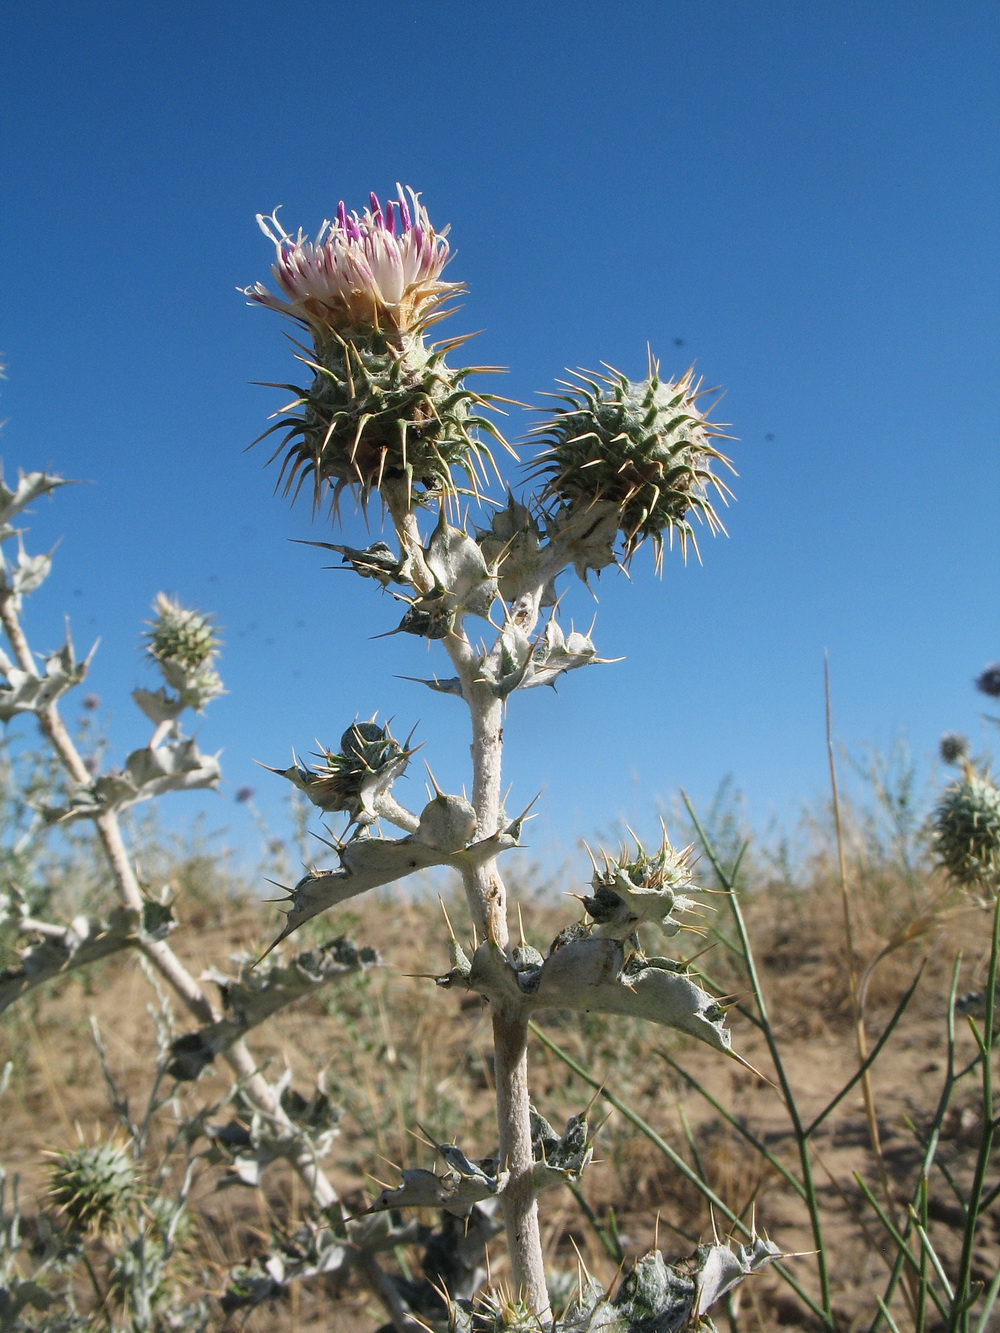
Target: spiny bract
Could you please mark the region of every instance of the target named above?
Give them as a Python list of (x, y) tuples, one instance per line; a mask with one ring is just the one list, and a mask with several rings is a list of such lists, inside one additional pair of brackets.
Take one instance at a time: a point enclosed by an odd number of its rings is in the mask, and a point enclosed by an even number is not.
[(491, 400), (464, 386), (465, 377), (483, 368), (452, 369), (443, 356), (454, 343), (426, 345), (419, 334), (396, 335), (375, 329), (316, 339), (313, 356), (302, 359), (316, 373), (309, 388), (290, 387), (297, 395), (273, 430), (286, 431), (273, 458), (284, 451), (279, 482), (285, 493), (297, 494), (306, 479), (311, 479), (315, 504), (319, 502), (327, 485), (332, 488), (334, 505), (345, 488), (354, 488), (363, 506), (372, 494), (396, 482), (420, 501), (430, 494), (455, 495), (454, 468), (464, 473), (465, 489), (475, 492), (494, 458), (477, 431), (502, 439), (492, 423), (475, 411)]
[(562, 381), (568, 393), (553, 396), (568, 405), (532, 432), (546, 441), (548, 446), (535, 463), (535, 474), (546, 478), (545, 494), (572, 511), (603, 505), (615, 505), (627, 561), (647, 537), (653, 541), (658, 566), (662, 558), (663, 535), (677, 533), (683, 551), (689, 539), (697, 546), (688, 516), (696, 513), (713, 532), (724, 530), (707, 492), (712, 488), (724, 501), (731, 492), (710, 468), (714, 460), (733, 470), (730, 463), (710, 442), (722, 434), (696, 406), (700, 388), (689, 369), (677, 382), (660, 379), (657, 365), (651, 358), (647, 378), (635, 383), (610, 366), (608, 375), (577, 372), (578, 385)]
[(934, 813), (933, 820), (937, 854), (942, 865), (959, 884), (992, 893), (1000, 889), (1000, 790), (990, 777), (969, 768), (960, 779), (946, 789)]

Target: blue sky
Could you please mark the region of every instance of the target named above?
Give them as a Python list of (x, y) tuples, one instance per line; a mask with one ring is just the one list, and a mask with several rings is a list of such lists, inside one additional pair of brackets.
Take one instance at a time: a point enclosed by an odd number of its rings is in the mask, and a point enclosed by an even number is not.
[[(491, 388), (531, 403), (568, 367), (609, 362), (638, 378), (649, 343), (668, 374), (695, 367), (727, 393), (716, 415), (733, 424), (738, 503), (725, 515), (730, 537), (702, 541), (703, 565), (668, 558), (660, 581), (644, 551), (626, 579), (604, 575), (598, 605), (571, 589), (563, 606), (618, 663), (512, 699), (506, 729), (513, 805), (543, 791), (530, 842), (545, 857), (623, 818), (644, 830), (682, 784), (703, 807), (727, 773), (745, 793), (753, 822), (794, 822), (800, 805), (825, 791), (822, 657), (829, 650), (837, 736), (850, 750), (889, 745), (901, 730), (928, 767), (943, 729), (978, 730), (973, 675), (998, 656), (998, 186), (1000, 14), (994, 3), (682, 0), (653, 3), (186, 3), (43, 3), (6, 7), (0, 22), (0, 216), (3, 228), (3, 463), (88, 480), (36, 508), (28, 549), (61, 544), (51, 580), (33, 600), (30, 625), (36, 649), (55, 647), (68, 611), (78, 647), (102, 636), (89, 687), (101, 696), (116, 756), (147, 739), (128, 691), (153, 681), (136, 648), (141, 624), (158, 589), (217, 614), (227, 646), (220, 666), (229, 691), (199, 723), (202, 749), (223, 749), (223, 798), (174, 797), (172, 821), (204, 808), (238, 840), (255, 838), (233, 793), (248, 784), (277, 824), (285, 785), (254, 767), (335, 742), (355, 715), (390, 714), (404, 735), (415, 722), (437, 779), (454, 790), (468, 778), (462, 706), (397, 678), (441, 669), (415, 638), (370, 639), (397, 622), (396, 608), (292, 538), (332, 539), (326, 524), (275, 496), (263, 449), (244, 451), (283, 400), (252, 382), (295, 378), (280, 319), (247, 305), (236, 288), (267, 277), (272, 254), (253, 217), (281, 203), (285, 225), (313, 231), (343, 197), (353, 209), (402, 180), (420, 191), (436, 227), (450, 222), (455, 257), (446, 275), (471, 288), (448, 333), (479, 330), (474, 359), (510, 368)], [(506, 428), (517, 439), (533, 420), (521, 413)], [(347, 507), (346, 541), (365, 536)]]

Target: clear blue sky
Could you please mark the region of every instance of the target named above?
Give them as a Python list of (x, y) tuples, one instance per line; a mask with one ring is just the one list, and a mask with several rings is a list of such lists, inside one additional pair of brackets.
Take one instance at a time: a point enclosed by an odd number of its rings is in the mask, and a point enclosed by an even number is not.
[[(52, 580), (32, 602), (34, 646), (55, 647), (66, 610), (79, 646), (102, 636), (90, 686), (102, 698), (119, 756), (148, 734), (127, 692), (152, 680), (136, 650), (141, 623), (160, 588), (217, 614), (227, 644), (220, 668), (229, 690), (200, 723), (202, 749), (224, 749), (224, 798), (174, 797), (174, 820), (204, 806), (237, 837), (253, 835), (233, 793), (247, 783), (275, 819), (284, 784), (255, 768), (336, 740), (355, 715), (392, 714), (404, 735), (414, 722), (438, 779), (454, 789), (467, 779), (462, 705), (396, 678), (441, 669), (415, 638), (369, 639), (397, 622), (396, 608), (292, 538), (330, 538), (326, 527), (274, 495), (262, 448), (243, 453), (282, 397), (249, 382), (295, 378), (280, 319), (247, 305), (235, 288), (267, 277), (272, 253), (253, 217), (282, 203), (285, 224), (312, 232), (343, 197), (355, 209), (399, 180), (420, 190), (436, 227), (449, 223), (456, 257), (445, 275), (471, 287), (448, 333), (480, 329), (475, 359), (510, 367), (496, 390), (532, 402), (566, 367), (610, 362), (638, 378), (648, 342), (669, 373), (689, 365), (728, 391), (718, 416), (733, 423), (738, 502), (727, 514), (730, 537), (702, 542), (704, 566), (669, 558), (659, 582), (644, 551), (631, 581), (604, 575), (595, 638), (600, 653), (626, 661), (573, 674), (559, 688), (513, 696), (506, 729), (513, 804), (545, 789), (530, 840), (540, 854), (625, 818), (645, 829), (680, 784), (702, 805), (731, 772), (759, 825), (825, 790), (821, 654), (830, 650), (837, 737), (851, 748), (889, 744), (901, 728), (927, 764), (943, 729), (976, 730), (975, 672), (1000, 655), (997, 250), (1000, 10), (990, 1), (687, 0), (629, 3), (325, 3), (246, 0), (159, 5), (41, 2), (6, 6), (0, 21), (0, 214), (5, 242), (0, 340), (8, 365), (0, 446), (7, 471), (44, 466), (89, 482), (36, 507), (29, 550), (63, 539)], [(585, 628), (593, 606), (574, 591), (564, 607)], [(347, 541), (365, 533), (348, 512)]]

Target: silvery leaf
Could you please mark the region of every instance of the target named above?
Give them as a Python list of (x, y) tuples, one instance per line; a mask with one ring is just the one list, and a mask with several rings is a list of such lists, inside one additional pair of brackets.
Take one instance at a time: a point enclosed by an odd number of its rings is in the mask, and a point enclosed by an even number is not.
[(185, 705), (179, 698), (172, 696), (163, 688), (153, 692), (138, 687), (131, 694), (132, 699), (150, 721), (157, 725), (176, 720), (185, 709)]
[(719, 1003), (668, 960), (635, 958), (626, 969), (622, 944), (614, 939), (594, 937), (569, 941), (549, 955), (542, 968), (541, 977), (532, 999), (537, 1008), (557, 1008), (623, 1014), (674, 1028), (728, 1053), (732, 1038), (724, 1025), (725, 1013)]
[(65, 479), (42, 472), (25, 473), (19, 470), (19, 478), (16, 490), (11, 490), (5, 483), (0, 469), (0, 526), (8, 525), (11, 519), (35, 499), (68, 483)]
[(141, 913), (123, 907), (115, 909), (106, 920), (81, 914), (60, 930), (55, 928), (37, 943), (31, 945), (20, 954), (18, 965), (0, 970), (0, 1011), (43, 982), (132, 946), (142, 939), (163, 939), (175, 923), (169, 908), (162, 904), (146, 902)]
[(446, 523), (443, 513), (424, 555), (428, 567), (454, 607), (473, 615), (488, 619), (492, 605), (497, 596), (497, 581), (490, 573), (480, 547), (468, 534)]
[(501, 852), (517, 845), (520, 827), (519, 822), (515, 822), (488, 838), (451, 852), (432, 847), (412, 834), (397, 840), (362, 836), (337, 848), (341, 863), (338, 869), (308, 871), (288, 893), (287, 899), (292, 904), (286, 913), (286, 925), (264, 955), (295, 930), (318, 913), (369, 890), (402, 879), (416, 871), (440, 864), (460, 870), (488, 861)]
[(0, 687), (0, 721), (6, 722), (20, 712), (39, 712), (85, 678), (96, 645), (82, 662), (77, 663), (71, 639), (68, 634), (63, 646), (46, 658), (43, 675), (24, 671), (8, 663), (5, 668), (7, 684)]
[(167, 1071), (180, 1080), (194, 1079), (219, 1053), (281, 1009), (318, 991), (322, 986), (375, 965), (379, 962), (377, 951), (366, 947), (360, 949), (344, 937), (337, 937), (323, 945), (300, 953), (287, 964), (277, 962), (269, 968), (256, 970), (253, 960), (245, 959), (236, 978), (231, 978), (215, 970), (207, 972), (203, 978), (212, 981), (220, 988), (224, 1012), (223, 1019), (175, 1039), (171, 1047), (172, 1059)]

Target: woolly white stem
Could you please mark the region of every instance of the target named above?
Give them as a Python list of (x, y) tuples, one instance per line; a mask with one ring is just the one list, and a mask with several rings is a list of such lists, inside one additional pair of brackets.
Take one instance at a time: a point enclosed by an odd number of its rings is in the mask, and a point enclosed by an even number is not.
[[(527, 1068), (527, 1019), (523, 1010), (498, 1006), (493, 1011), (496, 1096), (500, 1159), (510, 1176), (501, 1196), (513, 1287), (543, 1321), (550, 1317), (533, 1177)], [(477, 818), (477, 838), (484, 839), (496, 833), (500, 825), (503, 704), (480, 677), (479, 660), (458, 624), (443, 642), (459, 675), (471, 720), (472, 802)], [(471, 914), (479, 934), (508, 948), (507, 891), (494, 858), (463, 873), (463, 881)], [(412, 581), (420, 593), (430, 591), (435, 582), (427, 567), (412, 505), (401, 488), (382, 488)], [(537, 619), (541, 587), (526, 617), (532, 627)]]

